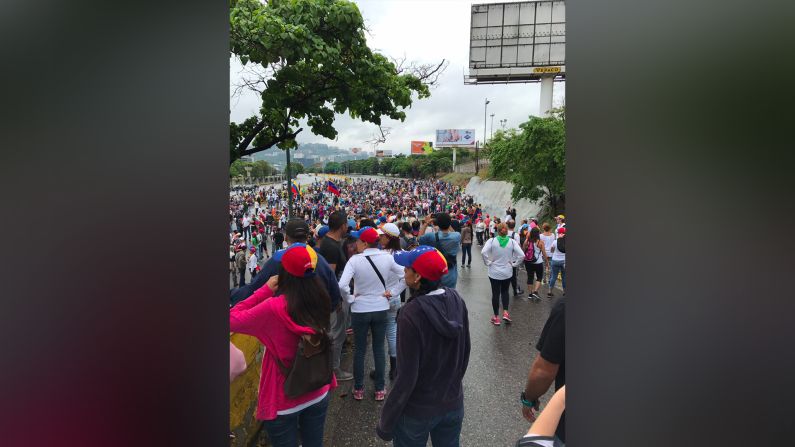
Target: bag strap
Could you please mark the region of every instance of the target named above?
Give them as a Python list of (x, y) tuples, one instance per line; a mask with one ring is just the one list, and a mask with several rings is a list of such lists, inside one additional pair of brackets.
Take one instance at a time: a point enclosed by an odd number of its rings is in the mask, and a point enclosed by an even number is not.
[(373, 269), (376, 273), (378, 277), (385, 289), (386, 291), (386, 286), (385, 281), (382, 275), (373, 262), (369, 256), (365, 256), (365, 259), (369, 262)]

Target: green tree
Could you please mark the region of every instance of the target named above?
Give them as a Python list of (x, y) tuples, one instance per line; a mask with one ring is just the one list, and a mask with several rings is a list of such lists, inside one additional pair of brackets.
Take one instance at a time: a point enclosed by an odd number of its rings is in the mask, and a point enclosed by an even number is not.
[(542, 201), (551, 216), (565, 211), (565, 112), (560, 109), (552, 112), (552, 116), (542, 118), (534, 117), (519, 126), (520, 130), (512, 129), (506, 132), (497, 131), (489, 144), (489, 158), (491, 162), (491, 172), (495, 177), (513, 182), (512, 199), (517, 200), (524, 198), (534, 201)]
[(438, 65), (413, 65), (396, 64), (367, 46), (363, 19), (355, 3), (345, 0), (230, 0), (230, 29), (231, 51), (248, 70), (250, 76), (237, 88), (256, 91), (262, 98), (259, 113), (239, 123), (230, 123), (230, 164), (242, 156), (265, 150), (275, 145), (283, 149), (296, 147), (295, 137), (304, 129), (299, 127), (299, 120), (305, 120), (313, 134), (335, 139), (338, 133), (334, 126), (335, 114), (347, 113), (352, 117), (381, 126), (382, 116), (402, 121), (415, 93), (419, 99), (430, 96), (429, 84), (434, 84), (446, 66), (444, 60)]
[(342, 165), (338, 162), (329, 162), (325, 165), (324, 170), (324, 172), (329, 173), (338, 173), (342, 172)]
[(272, 168), (270, 164), (266, 161), (262, 160), (259, 160), (252, 163), (252, 169), (251, 173), (252, 177), (258, 177), (256, 178), (266, 177), (272, 175)]
[(291, 162), (290, 165), (291, 173), (293, 176), (304, 173), (305, 169), (303, 165), (299, 163)]

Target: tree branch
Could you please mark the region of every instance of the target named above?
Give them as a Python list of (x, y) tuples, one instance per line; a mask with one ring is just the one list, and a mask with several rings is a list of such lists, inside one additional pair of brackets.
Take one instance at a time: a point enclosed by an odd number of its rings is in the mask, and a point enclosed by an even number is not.
[(240, 151), (240, 156), (246, 156), (258, 152), (269, 149), (271, 147), (287, 140), (293, 139), (304, 129), (299, 127), (295, 132), (287, 134), (283, 134), (257, 147)]

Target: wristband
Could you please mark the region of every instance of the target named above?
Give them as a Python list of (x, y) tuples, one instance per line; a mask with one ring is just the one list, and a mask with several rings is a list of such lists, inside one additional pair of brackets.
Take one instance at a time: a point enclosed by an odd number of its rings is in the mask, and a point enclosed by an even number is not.
[(526, 392), (522, 391), (520, 396), (520, 400), (523, 405), (528, 407), (533, 408), (538, 404), (538, 400), (528, 401), (526, 398), (525, 393)]

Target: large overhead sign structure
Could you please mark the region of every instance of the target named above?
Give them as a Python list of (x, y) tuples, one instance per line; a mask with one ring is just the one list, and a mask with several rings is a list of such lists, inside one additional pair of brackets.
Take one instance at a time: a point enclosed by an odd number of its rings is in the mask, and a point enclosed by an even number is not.
[(472, 84), (522, 82), (536, 82), (546, 78), (565, 79), (565, 2), (540, 0), (506, 3), (474, 4), (471, 8), (470, 52), (469, 73), (464, 82)]
[(436, 137), (435, 146), (438, 147), (460, 146), (469, 147), (474, 147), (475, 143), (475, 129), (442, 129), (436, 131)]
[(418, 155), (422, 155), (429, 154), (433, 152), (433, 142), (425, 141), (411, 141), (411, 154)]

